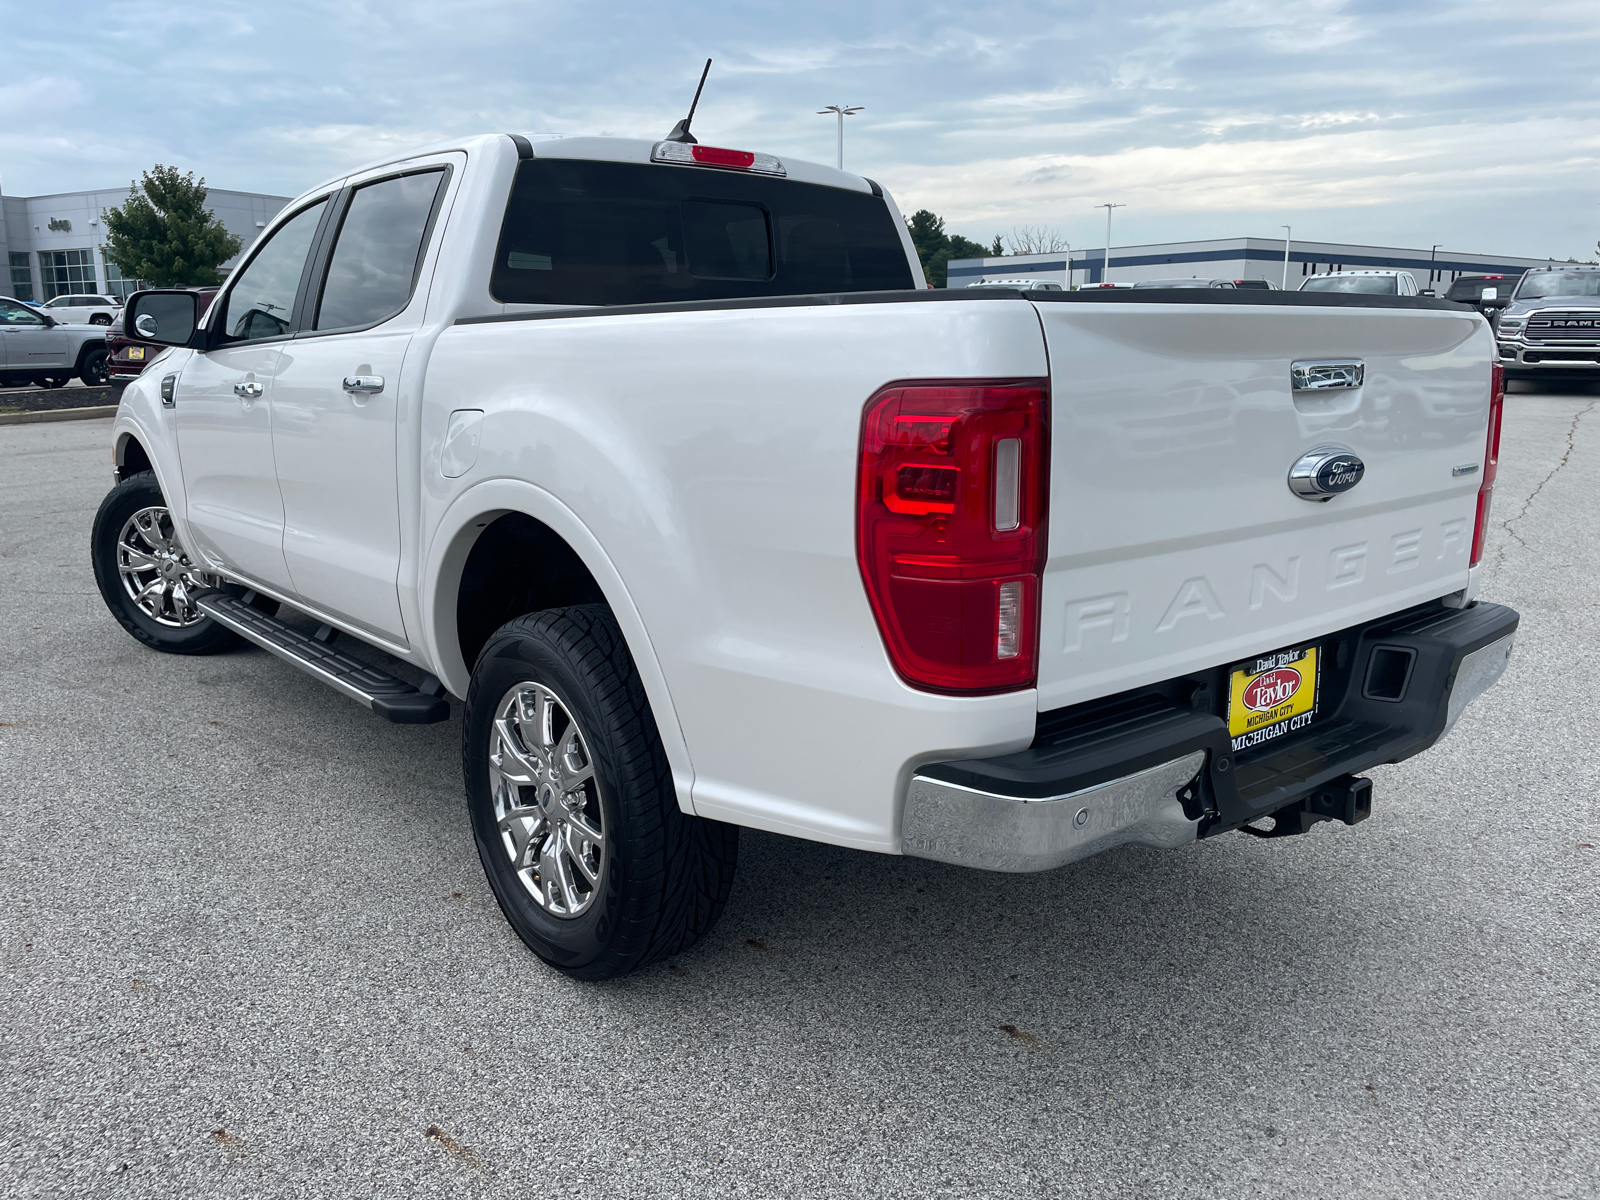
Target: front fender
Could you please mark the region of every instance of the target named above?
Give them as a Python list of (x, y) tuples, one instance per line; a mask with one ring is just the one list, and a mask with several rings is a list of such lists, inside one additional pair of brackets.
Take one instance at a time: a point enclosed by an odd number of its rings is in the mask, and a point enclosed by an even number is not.
[(453, 500), (432, 534), (426, 555), (420, 599), (425, 649), (435, 672), (454, 696), (466, 697), (472, 669), (460, 655), (457, 628), (457, 601), (463, 568), (480, 529), (503, 514), (516, 511), (539, 521), (563, 538), (584, 563), (602, 591), (628, 644), (658, 726), (681, 809), (693, 814), (692, 790), (694, 776), (687, 744), (676, 713), (664, 673), (641, 616), (621, 576), (595, 536), (570, 508), (544, 489), (519, 480), (501, 478), (480, 482)]
[(194, 545), (186, 521), (186, 497), (171, 410), (161, 406), (159, 394), (160, 378), (181, 368), (172, 361), (176, 355), (154, 361), (139, 378), (128, 383), (123, 389), (112, 427), (112, 452), (114, 471), (119, 472), (125, 461), (128, 441), (135, 440), (143, 448), (172, 515), (180, 542), (186, 546)]

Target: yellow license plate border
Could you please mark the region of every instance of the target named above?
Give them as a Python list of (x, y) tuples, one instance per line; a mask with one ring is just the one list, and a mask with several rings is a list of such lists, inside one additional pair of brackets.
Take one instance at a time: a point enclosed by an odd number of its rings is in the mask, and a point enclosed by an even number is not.
[[(1233, 753), (1246, 753), (1272, 744), (1284, 735), (1302, 730), (1312, 724), (1319, 710), (1322, 660), (1320, 644), (1312, 643), (1256, 657), (1229, 667), (1228, 682), (1229, 693), (1226, 720)], [(1251, 726), (1248, 719), (1258, 712), (1243, 703), (1243, 692), (1260, 676), (1286, 668), (1294, 669), (1302, 678), (1301, 684), (1288, 700), (1275, 708), (1284, 710)], [(1305, 664), (1309, 661), (1311, 679), (1308, 700), (1304, 684)]]
[(127, 356), (129, 360), (143, 360), (145, 357), (145, 348), (141, 346), (128, 347)]

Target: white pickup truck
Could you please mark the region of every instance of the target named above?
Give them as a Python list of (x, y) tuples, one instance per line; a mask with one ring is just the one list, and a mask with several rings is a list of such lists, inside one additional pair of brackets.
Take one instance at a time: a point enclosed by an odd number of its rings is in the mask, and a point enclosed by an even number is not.
[(132, 635), (158, 651), (199, 654), (251, 640), (396, 722), (442, 721), (460, 700), (467, 800), (483, 865), (506, 916), (536, 954), (574, 978), (611, 978), (686, 947), (712, 926), (730, 891), (739, 826), (1003, 872), (1047, 869), (1126, 842), (1169, 848), (1239, 829), (1270, 837), (1368, 815), (1372, 788), (1358, 772), (1426, 750), (1505, 667), (1518, 615), (1474, 599), (1495, 469), (1501, 391), (1489, 326), (1477, 313), (1431, 298), (1265, 292), (927, 290), (900, 212), (875, 182), (820, 165), (679, 141), (491, 136), (441, 144), (323, 184), (286, 207), (202, 318), (193, 292), (141, 292), (127, 301), (127, 328), (168, 349), (124, 392), (114, 430), (115, 480), (92, 531), (92, 562), (107, 606)]

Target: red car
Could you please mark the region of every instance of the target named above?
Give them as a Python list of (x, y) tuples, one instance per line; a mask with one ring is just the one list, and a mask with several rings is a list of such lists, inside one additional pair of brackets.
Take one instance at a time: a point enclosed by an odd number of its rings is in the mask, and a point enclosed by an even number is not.
[[(126, 383), (138, 377), (146, 364), (160, 353), (163, 347), (126, 336), (122, 318), (119, 314), (107, 330), (106, 339), (109, 380), (112, 384)], [(215, 287), (191, 288), (201, 299), (202, 313), (220, 289)]]

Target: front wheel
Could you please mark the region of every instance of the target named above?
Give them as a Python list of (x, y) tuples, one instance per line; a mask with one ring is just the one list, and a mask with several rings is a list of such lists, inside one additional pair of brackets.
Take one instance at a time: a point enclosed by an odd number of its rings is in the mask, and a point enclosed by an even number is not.
[(714, 926), (731, 891), (737, 852), (738, 827), (682, 813), (650, 708), (623, 637), (610, 611), (602, 605), (582, 605), (531, 614), (511, 621), (492, 636), (479, 656), (468, 694), (463, 729), (463, 764), (475, 841), (492, 890), (513, 929), (542, 960), (571, 977), (584, 980), (612, 979), (687, 948)]
[(240, 643), (238, 636), (198, 610), (194, 601), (198, 591), (225, 586), (219, 577), (197, 570), (179, 543), (170, 513), (153, 472), (140, 472), (121, 482), (106, 495), (96, 516), (91, 533), (91, 558), (97, 585), (111, 613), (133, 637), (154, 649), (170, 653), (197, 655), (216, 653)]
[(79, 366), (79, 377), (86, 386), (102, 386), (108, 381), (109, 375), (107, 350), (103, 347), (90, 350), (82, 356)]

